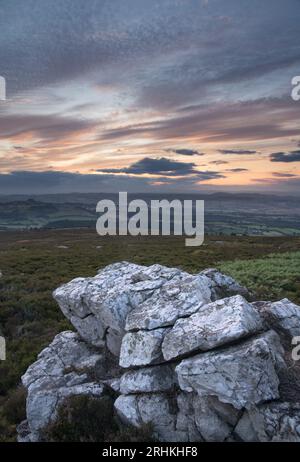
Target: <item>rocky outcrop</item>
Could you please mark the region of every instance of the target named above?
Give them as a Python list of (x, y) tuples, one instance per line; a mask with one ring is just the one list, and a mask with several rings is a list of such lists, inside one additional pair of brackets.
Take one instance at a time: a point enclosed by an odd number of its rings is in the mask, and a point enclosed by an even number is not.
[(273, 303), (269, 302), (261, 302), (254, 304), (269, 325), (275, 329), (279, 332), (290, 338), (300, 336), (300, 312), (299, 307), (287, 299), (284, 299)]
[(300, 403), (284, 402), (288, 371), (286, 362), (289, 352), (283, 348), (291, 337), (300, 333), (300, 308), (289, 301), (249, 303), (250, 293), (231, 278), (211, 269), (192, 275), (177, 269), (155, 265), (148, 267), (123, 262), (107, 266), (93, 278), (78, 278), (55, 290), (54, 296), (63, 312), (78, 332), (63, 332), (40, 354), (36, 362), (27, 371), (21, 380), (28, 390), (27, 405), (27, 421), (19, 425), (19, 440), (24, 441), (41, 441), (43, 428), (56, 418), (58, 406), (70, 395), (83, 394), (99, 397), (112, 392), (115, 397), (115, 412), (121, 422), (138, 427), (146, 423), (152, 423), (156, 439), (163, 441), (299, 441)]
[(58, 407), (68, 396), (75, 395), (89, 395), (98, 397), (104, 395), (104, 386), (97, 381), (93, 380), (91, 376), (95, 375), (96, 367), (103, 359), (102, 355), (88, 347), (78, 334), (67, 331), (56, 336), (51, 344), (39, 354), (38, 359), (34, 364), (30, 366), (22, 378), (23, 385), (27, 388), (28, 393), (27, 398), (27, 423), (30, 431), (24, 440), (33, 441), (38, 441), (40, 438), (40, 432), (47, 424), (55, 418)]
[[(78, 278), (59, 288), (54, 292), (54, 296), (64, 314), (71, 322), (82, 337), (89, 343), (97, 347), (106, 345), (111, 352), (117, 356), (119, 355), (122, 339), (126, 330), (146, 329), (150, 330), (160, 327), (173, 325), (178, 318), (193, 313), (201, 306), (211, 301), (212, 296), (210, 279), (204, 275), (191, 275), (180, 270), (154, 265), (149, 268), (124, 262), (108, 266), (93, 278)], [(164, 309), (160, 310), (163, 303)]]
[(241, 344), (232, 347), (197, 355), (192, 358), (184, 360), (176, 367), (180, 389), (187, 392), (195, 392), (200, 396), (215, 396), (222, 402), (231, 404), (237, 409), (247, 408), (270, 400), (279, 398), (279, 381), (277, 373), (284, 366), (283, 353), (278, 336), (274, 331), (269, 331)]

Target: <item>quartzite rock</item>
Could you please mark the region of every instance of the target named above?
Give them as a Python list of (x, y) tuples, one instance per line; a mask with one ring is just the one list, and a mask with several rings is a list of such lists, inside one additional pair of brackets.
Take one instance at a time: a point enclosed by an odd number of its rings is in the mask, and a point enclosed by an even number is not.
[(102, 396), (104, 392), (104, 388), (102, 384), (90, 380), (89, 375), (96, 367), (98, 362), (103, 360), (102, 356), (91, 349), (85, 343), (78, 334), (68, 331), (57, 335), (51, 344), (39, 354), (38, 360), (29, 367), (22, 378), (23, 385), (28, 389), (26, 410), (27, 414), (28, 427), (31, 433), (29, 437), (32, 441), (40, 439), (39, 432), (51, 421), (55, 418), (58, 407), (63, 402), (65, 398), (74, 395), (81, 395)]
[(233, 347), (201, 354), (181, 362), (176, 368), (180, 387), (183, 391), (196, 392), (201, 396), (216, 396), (220, 401), (231, 404), (238, 409), (271, 400), (279, 398), (279, 382), (277, 371), (284, 366), (283, 352), (278, 335), (273, 330)]
[[(29, 367), (21, 380), (28, 391), (26, 411), (27, 419), (18, 426), (19, 441), (41, 441), (44, 427), (56, 418), (58, 407), (68, 396), (77, 395), (103, 396), (109, 387), (118, 396), (114, 406), (120, 419), (137, 427), (149, 422), (153, 425), (155, 438), (161, 441), (300, 441), (300, 393), (290, 385), (298, 382), (299, 368), (287, 369), (283, 357), (290, 363), (291, 337), (300, 335), (299, 315), (300, 308), (286, 299), (276, 302), (256, 302), (249, 304), (243, 297), (249, 297), (248, 290), (213, 268), (193, 276), (179, 269), (154, 265), (147, 267), (123, 262), (110, 265), (93, 278), (78, 278), (56, 290), (54, 294), (63, 312), (79, 333), (65, 332), (59, 334), (47, 348), (40, 353), (36, 362)], [(281, 347), (280, 338), (287, 350)], [(292, 373), (293, 381), (288, 381)]]
[(120, 360), (119, 362), (120, 366), (125, 368), (155, 364), (162, 362), (163, 360), (161, 348), (162, 342), (164, 337), (169, 330), (163, 328), (150, 331), (146, 331), (130, 332), (125, 335), (122, 342), (120, 354)]
[(233, 297), (227, 298), (213, 302), (202, 307), (194, 314), (187, 318), (178, 320), (172, 329), (165, 337), (162, 346), (163, 355), (165, 360), (170, 360), (197, 351), (206, 351), (237, 340), (250, 335), (258, 333), (263, 327), (261, 319), (257, 311), (241, 296), (239, 295)]

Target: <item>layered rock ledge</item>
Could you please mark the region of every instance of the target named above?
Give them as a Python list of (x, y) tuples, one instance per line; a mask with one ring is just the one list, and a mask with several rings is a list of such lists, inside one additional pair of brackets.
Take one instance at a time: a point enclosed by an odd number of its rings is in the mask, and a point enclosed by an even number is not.
[(19, 441), (42, 441), (43, 429), (56, 418), (58, 408), (65, 398), (74, 395), (89, 395), (97, 398), (113, 392), (115, 399), (115, 412), (121, 422), (138, 427), (145, 423), (152, 423), (157, 440), (172, 442), (225, 441), (300, 441), (300, 394), (291, 390), (300, 377), (299, 368), (291, 360), (292, 338), (300, 334), (300, 307), (286, 299), (276, 302), (252, 302), (248, 291), (231, 278), (211, 268), (197, 274), (190, 274), (179, 269), (155, 265), (147, 267), (125, 262), (108, 265), (93, 278), (77, 278), (55, 290), (53, 295), (64, 315), (70, 320), (76, 332), (63, 332), (57, 335), (51, 344), (40, 353), (36, 362), (30, 366), (21, 380), (27, 389), (27, 420), (19, 425)]

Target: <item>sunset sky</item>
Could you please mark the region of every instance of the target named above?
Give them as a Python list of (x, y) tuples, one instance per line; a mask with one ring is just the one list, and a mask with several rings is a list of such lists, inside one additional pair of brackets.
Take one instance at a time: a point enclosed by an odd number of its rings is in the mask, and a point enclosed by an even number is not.
[(0, 101), (0, 194), (16, 193), (153, 191), (275, 191), (294, 194), (300, 191), (300, 103), (291, 98), (292, 78), (300, 74), (300, 0), (294, 0), (39, 0), (0, 0), (0, 75), (5, 77), (7, 85), (7, 101)]

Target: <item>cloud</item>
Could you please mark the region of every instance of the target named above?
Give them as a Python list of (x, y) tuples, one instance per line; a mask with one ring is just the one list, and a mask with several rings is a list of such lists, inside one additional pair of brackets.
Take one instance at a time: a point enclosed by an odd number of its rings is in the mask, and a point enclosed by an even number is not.
[(287, 163), (296, 162), (300, 162), (300, 150), (296, 150), (298, 151), (294, 151), (287, 153), (282, 152), (272, 153), (270, 156), (270, 161), (273, 162), (282, 162)]
[(205, 154), (196, 150), (188, 149), (167, 149), (166, 152), (173, 152), (173, 153), (185, 156), (202, 156)]
[[(206, 142), (211, 143), (215, 141), (254, 141), (299, 136), (299, 128), (295, 126), (294, 122), (299, 116), (299, 110), (297, 105), (291, 105), (289, 101), (277, 98), (269, 99), (263, 99), (224, 104), (216, 103), (213, 107), (203, 106), (191, 107), (171, 117), (162, 117), (156, 120), (122, 126), (111, 129), (103, 130), (99, 135), (99, 141), (113, 141), (135, 137), (150, 137), (154, 139), (166, 139), (181, 140), (186, 137), (192, 138), (200, 143)], [(222, 150), (230, 154), (238, 154), (243, 152), (252, 155), (255, 150)]]
[(173, 192), (199, 191), (199, 182), (204, 182), (218, 177), (218, 172), (202, 172), (184, 177), (166, 177), (159, 175), (154, 175), (150, 177), (144, 177), (140, 175), (112, 174), (87, 174), (73, 173), (61, 171), (43, 171), (39, 172), (29, 171), (14, 171), (8, 174), (0, 174), (0, 194), (45, 194), (68, 193), (80, 192), (85, 193), (91, 192), (106, 193), (118, 193), (119, 191), (136, 192), (156, 192), (160, 191)]
[[(294, 12), (293, 0), (287, 0), (284, 5), (277, 0), (272, 12), (272, 21), (269, 20), (269, 7), (256, 2), (245, 12), (245, 8), (232, 0), (228, 6), (221, 0), (213, 1), (213, 7), (209, 4), (204, 14), (199, 14), (199, 2), (192, 0), (182, 1), (167, 0), (155, 2), (154, 6), (147, 0), (130, 0), (130, 8), (121, 0), (115, 0), (113, 4), (106, 0), (90, 0), (84, 9), (81, 0), (62, 0), (57, 4), (33, 0), (14, 0), (14, 2), (1, 2), (0, 13), (5, 20), (1, 27), (1, 38), (3, 42), (0, 52), (1, 72), (7, 77), (11, 92), (26, 88), (30, 89), (79, 77), (100, 69), (104, 80), (110, 79), (112, 83), (132, 80), (132, 74), (136, 73), (138, 85), (136, 89), (137, 99), (143, 107), (168, 105), (177, 107), (189, 101), (193, 102), (216, 85), (229, 84), (258, 78), (274, 71), (286, 70), (288, 66), (299, 62), (298, 29), (297, 16)], [(146, 70), (140, 73), (139, 64)], [(261, 13), (257, 19), (257, 7)]]
[(210, 164), (219, 165), (226, 164), (230, 163), (228, 161), (216, 160), (215, 161), (211, 161), (209, 162)]
[[(245, 2), (214, 0), (208, 2), (204, 11), (199, 8), (201, 0), (129, 0), (130, 6), (123, 0), (90, 0), (87, 7), (82, 0), (63, 0), (57, 2), (15, 0), (11, 2), (0, 2), (1, 33), (0, 61), (2, 74), (7, 80), (9, 100), (0, 107), (1, 171), (60, 169), (87, 171), (101, 167), (126, 165), (116, 163), (114, 155), (129, 159), (126, 167), (104, 172), (96, 178), (68, 177), (59, 174), (44, 176), (47, 181), (54, 178), (72, 182), (72, 187), (90, 181), (94, 186), (105, 181), (132, 181), (131, 185), (139, 188), (149, 183), (142, 175), (158, 178), (165, 184), (181, 177), (181, 185), (224, 177), (218, 166), (235, 156), (251, 156), (256, 172), (265, 160), (256, 149), (267, 145), (271, 152), (276, 150), (288, 151), (291, 138), (299, 139), (299, 108), (290, 99), (290, 77), (300, 64), (299, 21), (294, 9), (298, 0), (272, 1), (272, 19), (268, 3), (255, 0), (245, 10)], [(209, 150), (223, 147), (219, 154), (202, 160), (208, 165), (172, 164), (170, 159), (158, 162), (149, 157), (170, 147), (175, 147), (162, 155), (181, 160), (195, 160), (203, 153), (189, 147)], [(280, 153), (285, 159), (272, 161), (293, 162), (291, 154)], [(128, 164), (142, 155), (147, 160)], [(243, 164), (235, 163), (227, 168)]]
[(115, 169), (101, 169), (96, 171), (103, 173), (116, 174), (142, 175), (147, 174), (169, 177), (192, 176), (197, 176), (201, 181), (212, 179), (223, 178), (223, 175), (215, 171), (200, 171), (196, 169), (196, 164), (176, 161), (164, 157), (158, 158), (152, 158), (146, 157), (126, 167)]
[[(52, 194), (73, 193), (77, 192), (84, 193), (92, 192), (101, 194), (110, 193), (117, 193), (120, 191), (126, 191), (130, 193), (180, 193), (206, 191), (224, 191), (224, 187), (218, 186), (214, 184), (204, 183), (208, 179), (204, 175), (201, 183), (201, 177), (194, 175), (182, 177), (170, 177), (158, 176), (145, 177), (140, 175), (112, 174), (87, 174), (73, 173), (61, 171), (42, 171), (38, 172), (30, 171), (14, 171), (9, 174), (0, 174), (0, 194)], [(299, 195), (300, 185), (300, 178), (273, 178), (252, 180), (257, 184), (243, 188), (239, 187), (231, 189), (238, 191), (248, 190), (250, 192), (257, 192), (261, 186), (261, 190), (270, 193), (270, 186), (274, 192), (294, 193)]]
[(290, 173), (273, 172), (272, 174), (274, 177), (281, 178), (297, 178), (298, 176), (298, 175)]
[[(35, 115), (23, 114), (0, 114), (0, 139), (12, 139), (21, 135), (32, 134), (39, 138), (49, 141), (58, 140), (85, 131), (90, 130), (100, 124), (94, 121), (58, 115), (49, 115), (39, 114)], [(16, 150), (20, 150), (19, 146)]]
[(249, 171), (248, 169), (244, 168), (235, 168), (231, 169), (227, 169), (226, 171), (228, 172), (237, 173)]
[(232, 154), (243, 155), (248, 155), (255, 154), (258, 152), (254, 150), (250, 150), (234, 149), (222, 149), (217, 151), (221, 153), (222, 154), (228, 155)]

